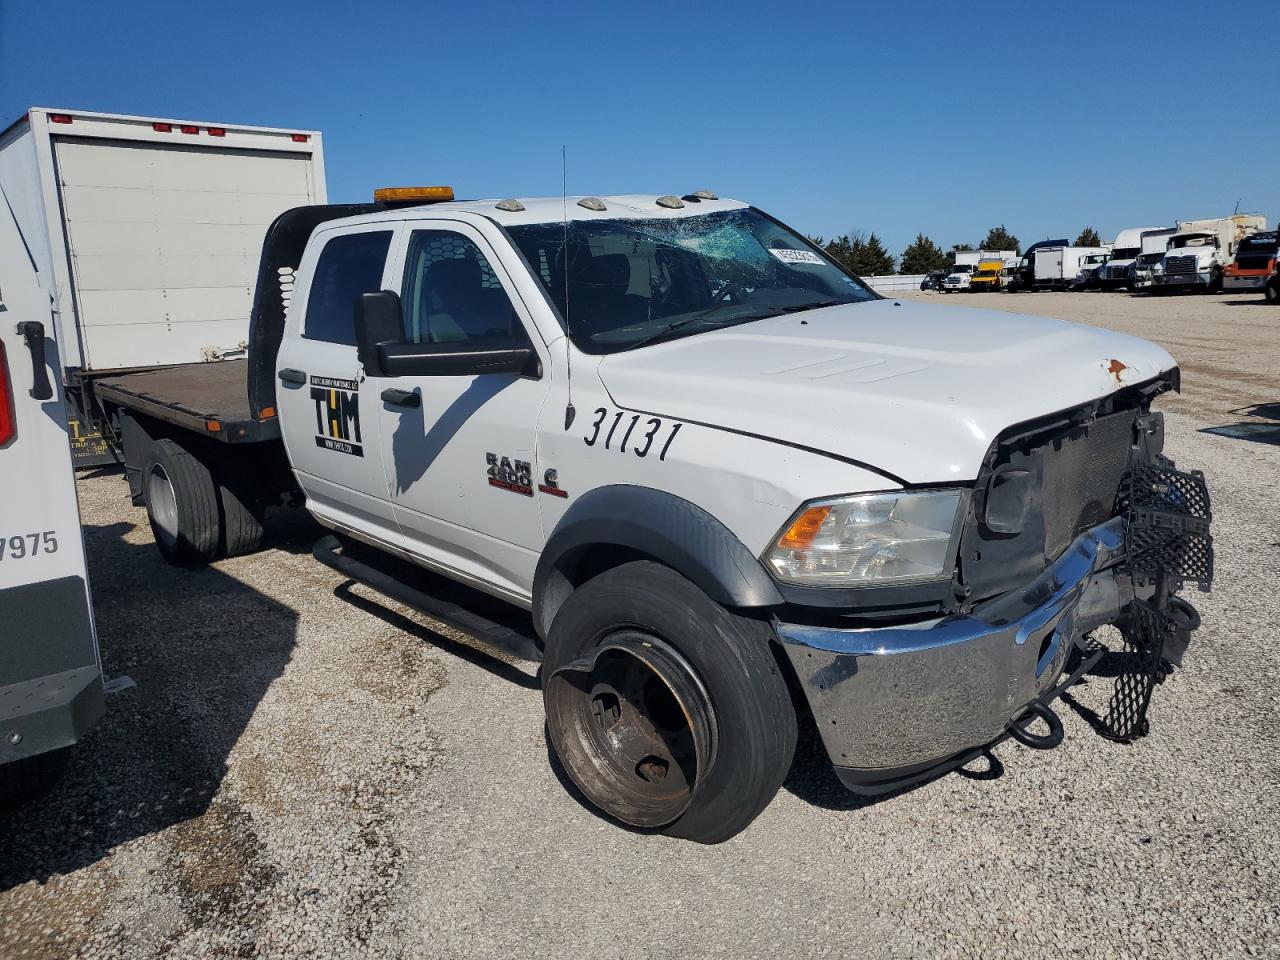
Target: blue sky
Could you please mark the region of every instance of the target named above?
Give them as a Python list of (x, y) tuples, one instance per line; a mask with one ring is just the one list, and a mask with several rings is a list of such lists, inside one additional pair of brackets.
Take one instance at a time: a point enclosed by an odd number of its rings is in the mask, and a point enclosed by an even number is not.
[(1004, 223), (1025, 243), (1094, 226), (1108, 240), (1121, 228), (1247, 211), (1280, 217), (1280, 3), (1129, 2), (1052, 4), (804, 3), (453, 4), (352, 2), (156, 3), (0, 0), (0, 124), (37, 105), (324, 130), (330, 200), (364, 200), (376, 185), (450, 183), (461, 197), (559, 194), (561, 147), (567, 144), (570, 193), (681, 193), (705, 187), (756, 204), (802, 231), (828, 236), (856, 229), (878, 232), (895, 255), (921, 230), (943, 245), (980, 241), (989, 226)]

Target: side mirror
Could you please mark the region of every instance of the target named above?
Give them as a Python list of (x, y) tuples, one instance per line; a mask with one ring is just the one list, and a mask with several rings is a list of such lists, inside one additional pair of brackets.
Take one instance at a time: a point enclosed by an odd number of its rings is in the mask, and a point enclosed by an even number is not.
[(396, 292), (383, 290), (362, 295), (355, 305), (355, 324), (357, 355), (367, 376), (380, 377), (396, 375), (387, 371), (381, 363), (380, 345), (393, 344), (403, 340), (404, 333), (401, 300)]
[(490, 374), (513, 374), (538, 380), (543, 373), (538, 356), (528, 341), (488, 342), (482, 345), (452, 342), (440, 343), (382, 343), (377, 346), (378, 364), (385, 377), (416, 376), (470, 376)]

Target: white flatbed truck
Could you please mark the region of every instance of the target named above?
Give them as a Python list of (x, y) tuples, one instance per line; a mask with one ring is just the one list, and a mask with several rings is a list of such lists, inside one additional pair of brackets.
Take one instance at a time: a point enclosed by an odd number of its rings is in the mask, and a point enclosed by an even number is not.
[[(1102, 656), (1087, 638), (1101, 624), (1118, 624), (1134, 656), (1103, 726), (1119, 740), (1140, 736), (1159, 664), (1180, 658), (1198, 619), (1177, 588), (1213, 576), (1207, 493), (1201, 476), (1179, 472), (1161, 453), (1164, 429), (1150, 401), (1179, 384), (1176, 364), (1161, 347), (1100, 329), (994, 311), (958, 310), (881, 298), (798, 234), (754, 207), (708, 193), (453, 202), (448, 188), (379, 192), (371, 204), (303, 206), (280, 215), (266, 232), (243, 361), (214, 362), (183, 378), (160, 371), (104, 377), (96, 391), (163, 554), (174, 563), (200, 563), (257, 545), (263, 504), (295, 499), (332, 532), (314, 546), (317, 560), (515, 656), (539, 662), (550, 742), (572, 780), (599, 810), (630, 826), (712, 843), (734, 836), (767, 805), (788, 772), (800, 724), (811, 716), (838, 776), (851, 789), (873, 795), (954, 769), (1007, 737), (1046, 748), (1063, 738), (1051, 702)], [(528, 631), (502, 626), (462, 600), (433, 593), (392, 557), (531, 612)]]

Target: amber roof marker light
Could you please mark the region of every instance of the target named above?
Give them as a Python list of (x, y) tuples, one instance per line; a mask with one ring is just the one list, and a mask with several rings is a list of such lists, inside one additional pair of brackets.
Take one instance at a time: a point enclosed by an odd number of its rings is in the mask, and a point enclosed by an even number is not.
[(424, 186), (422, 187), (386, 187), (375, 189), (374, 194), (374, 200), (378, 202), (404, 204), (408, 203), (417, 204), (443, 202), (455, 200), (454, 189), (450, 186)]

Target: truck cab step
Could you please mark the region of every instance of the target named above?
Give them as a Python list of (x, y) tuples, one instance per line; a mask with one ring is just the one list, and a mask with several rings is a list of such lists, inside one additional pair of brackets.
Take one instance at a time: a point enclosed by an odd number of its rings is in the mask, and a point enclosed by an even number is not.
[(345, 576), (411, 608), (431, 618), (442, 622), (514, 657), (533, 662), (541, 662), (543, 658), (542, 646), (532, 634), (532, 624), (528, 634), (493, 620), (456, 602), (435, 596), (408, 582), (406, 578), (353, 553), (337, 536), (330, 534), (321, 538), (312, 549), (315, 559)]

